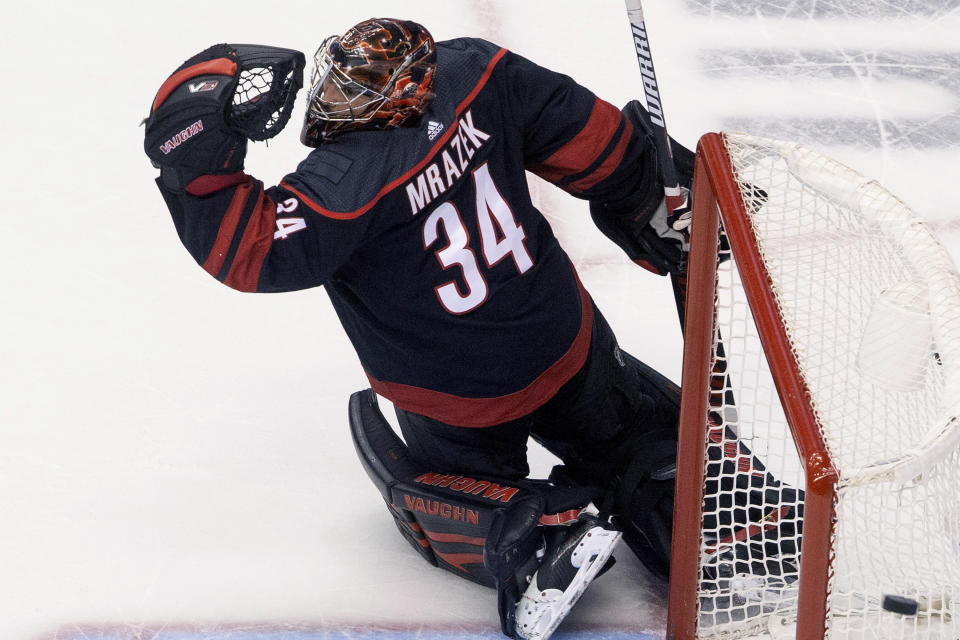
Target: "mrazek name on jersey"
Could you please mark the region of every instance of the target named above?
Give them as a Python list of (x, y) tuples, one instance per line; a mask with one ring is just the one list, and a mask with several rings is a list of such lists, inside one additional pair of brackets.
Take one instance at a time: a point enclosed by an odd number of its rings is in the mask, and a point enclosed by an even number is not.
[(160, 146), (160, 149), (163, 154), (167, 155), (183, 143), (195, 135), (203, 132), (203, 125), (202, 120), (198, 120), (169, 139)]
[(459, 180), (466, 171), (476, 151), (490, 138), (489, 134), (478, 129), (473, 123), (472, 112), (468, 110), (460, 119), (456, 129), (447, 134), (451, 137), (441, 150), (439, 157), (435, 154), (431, 163), (408, 182), (405, 188), (413, 215), (417, 214)]

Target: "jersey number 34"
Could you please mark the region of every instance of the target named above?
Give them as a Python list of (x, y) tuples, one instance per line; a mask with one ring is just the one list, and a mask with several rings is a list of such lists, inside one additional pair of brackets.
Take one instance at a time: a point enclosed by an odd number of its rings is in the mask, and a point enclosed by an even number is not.
[[(423, 238), (425, 250), (439, 241), (441, 225), (449, 243), (434, 253), (444, 270), (457, 266), (462, 272), (465, 289), (461, 289), (456, 281), (450, 281), (436, 287), (435, 291), (443, 307), (451, 314), (459, 315), (472, 311), (485, 302), (488, 295), (487, 283), (480, 269), (476, 253), (470, 245), (470, 236), (457, 207), (449, 201), (441, 204), (430, 215), (423, 226)], [(475, 186), (477, 225), (480, 231), (480, 248), (488, 270), (509, 255), (521, 275), (534, 265), (524, 242), (526, 234), (491, 178), (487, 164), (483, 164), (473, 172)]]

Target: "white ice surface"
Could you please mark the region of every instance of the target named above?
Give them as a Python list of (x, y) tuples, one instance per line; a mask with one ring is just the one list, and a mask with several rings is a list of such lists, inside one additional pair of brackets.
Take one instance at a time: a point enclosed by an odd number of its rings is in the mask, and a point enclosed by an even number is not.
[[(575, 78), (618, 106), (640, 93), (639, 77), (622, 3), (614, 0), (319, 2), (33, 2), (5, 8), (0, 51), (6, 69), (0, 123), (3, 214), (0, 218), (2, 293), (0, 308), (0, 640), (92, 637), (99, 628), (143, 639), (161, 628), (288, 628), (375, 624), (496, 632), (494, 593), (427, 566), (405, 545), (356, 460), (346, 424), (346, 398), (367, 383), (322, 290), (263, 296), (236, 293), (208, 277), (182, 249), (153, 180), (155, 173), (143, 154), (141, 121), (159, 84), (184, 58), (214, 42), (260, 42), (313, 51), (322, 37), (376, 14), (412, 18), (427, 24), (438, 39), (464, 35), (484, 36)], [(958, 202), (952, 188), (958, 163), (960, 91), (956, 68), (898, 75), (897, 54), (957, 55), (960, 11), (952, 0), (913, 1), (914, 14), (886, 15), (895, 2), (838, 2), (853, 12), (802, 11), (804, 3), (649, 1), (646, 14), (668, 121), (673, 136), (691, 146), (699, 134), (735, 121), (790, 122), (785, 131), (880, 180), (939, 228), (957, 257)], [(535, 196), (580, 268), (582, 277), (628, 350), (679, 381), (681, 341), (668, 283), (628, 264), (590, 224), (585, 205), (543, 183), (533, 182)], [(589, 590), (570, 618), (571, 626), (663, 634), (665, 593), (623, 550), (620, 564)], [(306, 154), (297, 141), (302, 103), (279, 139), (251, 147), (246, 168), (266, 182), (276, 182)], [(851, 64), (852, 76), (830, 74), (815, 50), (840, 61), (848, 49), (891, 54), (894, 69)], [(806, 121), (832, 121), (840, 132), (874, 122), (884, 135), (836, 146), (830, 129), (802, 125)], [(888, 123), (920, 124), (940, 135), (940, 143), (893, 140)], [(744, 51), (794, 51), (802, 70), (782, 65)], [(704, 52), (733, 51), (746, 66), (719, 70)], [(532, 452), (534, 472), (544, 474), (553, 462), (541, 451)]]

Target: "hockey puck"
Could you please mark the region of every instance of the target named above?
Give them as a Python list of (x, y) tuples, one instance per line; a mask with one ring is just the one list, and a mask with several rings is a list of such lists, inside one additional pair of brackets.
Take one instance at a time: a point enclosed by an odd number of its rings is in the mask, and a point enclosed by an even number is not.
[(919, 608), (919, 604), (916, 600), (902, 596), (892, 595), (883, 595), (882, 608), (887, 611), (898, 614), (912, 616), (917, 614)]

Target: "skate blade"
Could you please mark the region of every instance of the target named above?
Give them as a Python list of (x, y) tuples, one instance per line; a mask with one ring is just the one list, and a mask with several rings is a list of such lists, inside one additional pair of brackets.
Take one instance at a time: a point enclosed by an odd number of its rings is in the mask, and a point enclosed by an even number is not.
[[(525, 625), (526, 629), (521, 627), (518, 615), (517, 632), (525, 640), (548, 640), (604, 566), (609, 559), (622, 536), (621, 532), (599, 528), (591, 532), (589, 545), (583, 550), (578, 549), (574, 556), (582, 552), (585, 556), (585, 560), (567, 590), (558, 595), (551, 603), (549, 607), (543, 607), (536, 619)], [(530, 600), (525, 594), (518, 605), (518, 609)], [(544, 615), (550, 613), (550, 619), (544, 619)]]

